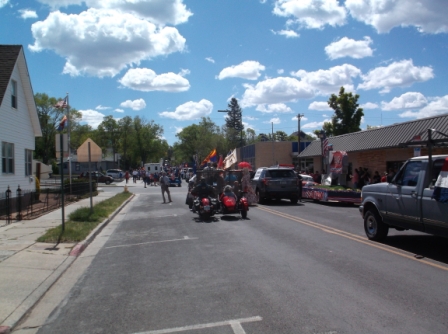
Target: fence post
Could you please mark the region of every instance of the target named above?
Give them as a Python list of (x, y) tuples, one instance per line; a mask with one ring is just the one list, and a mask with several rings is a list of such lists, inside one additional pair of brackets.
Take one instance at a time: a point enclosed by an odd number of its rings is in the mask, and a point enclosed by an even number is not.
[(21, 219), (22, 221), (22, 212), (21, 214), (22, 207), (22, 191), (20, 187), (20, 185), (18, 185), (17, 194), (17, 213), (16, 220), (20, 221)]
[(8, 186), (8, 187), (5, 193), (6, 193), (6, 208), (7, 220), (7, 224), (10, 224), (11, 222), (11, 201), (10, 199), (11, 195), (11, 191), (9, 185)]

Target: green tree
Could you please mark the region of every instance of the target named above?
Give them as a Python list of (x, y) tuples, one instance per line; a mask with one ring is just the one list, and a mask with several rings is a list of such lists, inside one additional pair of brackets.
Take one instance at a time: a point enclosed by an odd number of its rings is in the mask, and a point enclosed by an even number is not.
[[(47, 164), (56, 157), (55, 148), (55, 136), (57, 132), (57, 128), (66, 112), (66, 109), (56, 108), (57, 98), (51, 97), (44, 93), (36, 93), (34, 97), (38, 114), (38, 116), (42, 131), (42, 137), (36, 138), (35, 156), (37, 159), (41, 159), (44, 164)], [(69, 107), (70, 128), (75, 128), (81, 118), (81, 114), (75, 109)], [(63, 132), (67, 133), (67, 127)], [(71, 145), (72, 149), (73, 145)]]
[(282, 131), (279, 130), (274, 133), (274, 137), (276, 141), (286, 141), (288, 139), (288, 135), (283, 131)]
[(346, 94), (344, 87), (341, 87), (338, 96), (332, 94), (328, 101), (328, 105), (335, 111), (331, 122), (331, 128), (328, 124), (326, 129), (324, 128), (328, 135), (336, 136), (354, 132), (361, 131), (360, 125), (361, 123), (361, 118), (364, 116), (363, 109), (359, 107), (358, 100), (360, 95), (353, 95), (351, 92)]
[(254, 130), (250, 128), (247, 128), (245, 132), (246, 132), (247, 144), (252, 144), (256, 142), (256, 134)]
[(109, 115), (104, 117), (102, 122), (98, 126), (98, 133), (103, 139), (98, 145), (102, 146), (103, 151), (108, 148), (112, 149), (113, 156), (115, 157), (115, 154), (119, 152), (120, 144), (120, 137), (121, 133), (118, 121)]
[(226, 133), (230, 146), (237, 147), (244, 145), (244, 142), (242, 137), (242, 133), (244, 129), (244, 126), (242, 122), (242, 110), (240, 107), (236, 98), (232, 98), (228, 105), (226, 121)]
[(182, 129), (176, 136), (179, 140), (179, 142), (173, 146), (173, 153), (177, 160), (190, 162), (193, 156), (197, 154), (199, 159), (204, 159), (210, 152), (212, 150), (216, 148), (218, 152), (227, 152), (229, 148), (225, 146), (224, 139), (219, 127), (207, 117), (206, 119), (204, 116), (199, 124), (193, 124)]

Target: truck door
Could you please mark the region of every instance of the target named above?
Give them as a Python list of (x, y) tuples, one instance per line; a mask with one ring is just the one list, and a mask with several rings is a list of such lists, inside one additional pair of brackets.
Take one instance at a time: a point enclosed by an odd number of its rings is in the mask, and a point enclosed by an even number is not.
[[(429, 179), (423, 190), (422, 209), (423, 222), (425, 226), (425, 232), (440, 235), (448, 236), (448, 203), (443, 203), (439, 202), (432, 198), (434, 190), (434, 186), (433, 181)], [(433, 162), (433, 171), (431, 179), (437, 179), (442, 169), (445, 159), (435, 159)]]
[(424, 181), (422, 166), (422, 161), (409, 161), (399, 172), (392, 182), (388, 187), (388, 192), (386, 200), (386, 217), (387, 222), (393, 225), (410, 228), (417, 230), (423, 230), (423, 225), (420, 218), (421, 202), (421, 196), (418, 192), (419, 187), (419, 183)]

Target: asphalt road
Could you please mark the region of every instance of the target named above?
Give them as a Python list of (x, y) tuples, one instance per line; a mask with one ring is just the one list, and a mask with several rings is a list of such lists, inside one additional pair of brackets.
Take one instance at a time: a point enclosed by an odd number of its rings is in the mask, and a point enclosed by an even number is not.
[[(250, 208), (248, 219), (243, 220), (238, 216), (219, 217), (204, 223), (184, 205), (186, 188), (171, 188), (173, 204), (162, 204), (160, 188), (131, 188), (138, 195), (86, 251), (85, 257), (80, 259), (76, 273), (67, 272), (54, 289), (36, 308), (29, 318), (42, 316), (43, 311), (55, 308), (37, 332), (42, 333), (239, 333), (332, 333), (448, 333), (448, 246), (445, 239), (412, 232), (391, 232), (386, 243), (369, 242), (365, 236), (357, 206), (308, 202), (292, 205), (286, 200)], [(119, 191), (119, 187), (108, 187), (105, 191)]]

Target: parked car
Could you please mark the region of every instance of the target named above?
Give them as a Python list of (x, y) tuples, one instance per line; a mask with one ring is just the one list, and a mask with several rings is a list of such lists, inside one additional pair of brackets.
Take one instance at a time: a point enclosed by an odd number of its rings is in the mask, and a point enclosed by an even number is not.
[(120, 179), (120, 174), (122, 179), (123, 178), (125, 173), (120, 169), (110, 169), (106, 171), (106, 175), (110, 176), (115, 179)]
[(169, 186), (180, 187), (182, 186), (182, 182), (180, 178), (179, 177), (175, 177), (173, 180), (171, 177), (169, 178), (170, 182)]
[(300, 182), (293, 170), (294, 169), (281, 167), (262, 167), (257, 169), (256, 173), (251, 181), (252, 185), (255, 190), (260, 204), (270, 199), (289, 199), (292, 203), (296, 204), (300, 197)]
[(364, 229), (367, 236), (370, 240), (381, 241), (385, 239), (390, 228), (394, 228), (399, 231), (408, 230), (415, 230), (439, 236), (448, 237), (448, 199), (444, 195), (443, 183), (445, 174), (442, 169), (448, 162), (448, 155), (434, 155), (429, 163), (429, 156), (414, 157), (408, 160), (390, 182), (385, 182), (363, 186), (362, 191), (362, 203), (359, 210), (364, 221)]
[[(93, 171), (95, 172), (92, 172), (92, 180), (94, 180), (98, 183), (100, 183), (111, 184), (114, 180), (114, 178), (97, 171)], [(89, 172), (84, 172), (77, 178), (89, 179)]]

